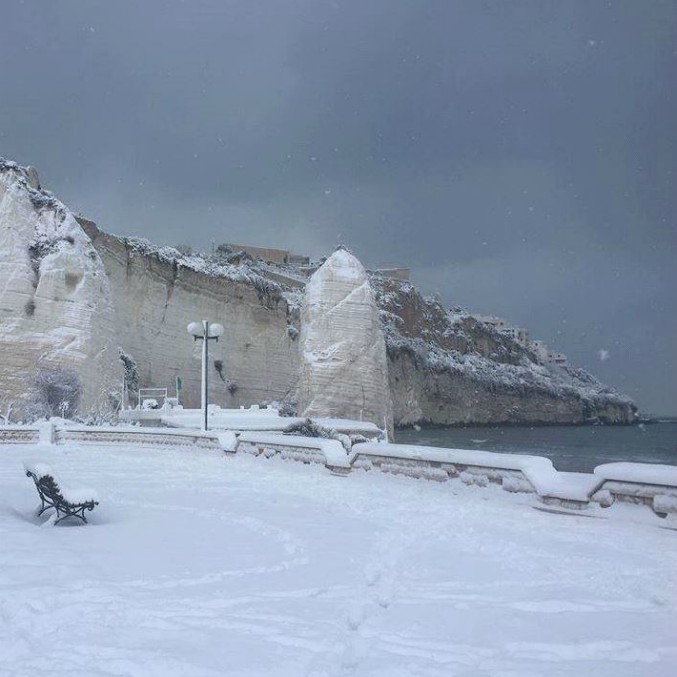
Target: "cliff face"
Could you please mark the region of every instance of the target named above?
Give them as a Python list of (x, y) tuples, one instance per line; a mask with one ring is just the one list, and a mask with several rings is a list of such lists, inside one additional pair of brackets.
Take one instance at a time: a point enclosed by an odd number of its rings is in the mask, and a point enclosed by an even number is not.
[(288, 306), (278, 288), (263, 281), (257, 286), (258, 278), (234, 267), (199, 270), (201, 262), (195, 261), (192, 269), (189, 260), (182, 262), (176, 250), (151, 248), (144, 241), (123, 239), (101, 233), (91, 222), (80, 221), (102, 260), (110, 283), (117, 341), (138, 364), (140, 385), (147, 387), (172, 387), (178, 375), (183, 383), (181, 402), (187, 407), (199, 407), (201, 346), (186, 333), (187, 323), (204, 319), (223, 324), (225, 331), (219, 342), (210, 342), (210, 401), (230, 407), (253, 403), (282, 400), (295, 393), (299, 370), (298, 346), (288, 329)]
[(536, 355), (509, 337), (498, 332), (466, 313), (452, 313), (435, 301), (424, 297), (409, 283), (374, 276), (373, 281), (382, 313), (389, 359), (389, 374), (396, 423), (400, 425), (416, 423), (451, 424), (561, 424), (594, 422), (629, 423), (634, 422), (636, 409), (630, 399), (605, 386), (584, 370), (539, 364)]
[(124, 371), (117, 355), (120, 347), (136, 362), (141, 387), (172, 387), (178, 375), (184, 383), (181, 400), (187, 407), (199, 406), (200, 346), (187, 335), (186, 324), (204, 319), (224, 324), (226, 334), (210, 346), (210, 401), (225, 406), (300, 399), (300, 408), (309, 414), (361, 418), (390, 426), (392, 404), (393, 423), (581, 423), (593, 420), (622, 423), (634, 420), (634, 404), (581, 370), (540, 365), (534, 354), (465, 313), (451, 313), (435, 302), (425, 298), (409, 283), (366, 274), (360, 263), (346, 252), (336, 252), (321, 275), (309, 283), (300, 269), (254, 262), (241, 252), (188, 257), (171, 248), (158, 248), (143, 240), (106, 235), (85, 219), (74, 217), (65, 206), (40, 187), (35, 173), (0, 159), (0, 399), (22, 398), (40, 367), (61, 366), (77, 371), (85, 387), (81, 412), (105, 404), (111, 392), (120, 390)]
[(205, 319), (221, 322), (227, 330), (219, 342), (210, 344), (210, 400), (225, 406), (284, 399), (295, 394), (298, 377), (298, 348), (288, 324), (289, 308), (278, 287), (242, 266), (211, 264), (184, 257), (171, 248), (154, 248), (142, 240), (130, 240), (101, 233), (92, 222), (77, 218), (47, 191), (42, 190), (27, 169), (3, 160), (0, 166), (0, 372), (3, 400), (17, 402), (16, 411), (27, 401), (33, 377), (41, 368), (64, 367), (77, 372), (84, 387), (80, 413), (108, 405), (109, 394), (121, 390), (123, 368), (118, 356), (121, 347), (137, 364), (141, 387), (172, 387), (178, 375), (183, 380), (182, 403), (199, 407), (200, 347), (185, 331), (190, 321)]
[(40, 189), (32, 173), (14, 164), (0, 161), (0, 381), (4, 400), (19, 399), (30, 389), (32, 378), (38, 369), (61, 367), (74, 370), (80, 375), (83, 387), (82, 405), (88, 409), (107, 405), (108, 394), (118, 380), (119, 365), (116, 346), (113, 341), (114, 325), (109, 283), (101, 260), (70, 212), (57, 200)]

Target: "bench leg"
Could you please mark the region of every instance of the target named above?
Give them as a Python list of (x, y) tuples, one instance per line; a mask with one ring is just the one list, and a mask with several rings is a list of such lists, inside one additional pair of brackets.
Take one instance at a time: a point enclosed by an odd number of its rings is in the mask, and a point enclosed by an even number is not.
[(41, 506), (37, 513), (37, 517), (38, 516), (42, 515), (45, 511), (51, 508), (55, 508), (56, 506), (52, 503), (47, 501), (43, 498), (41, 498)]
[[(72, 516), (77, 518), (81, 520), (86, 524), (87, 520), (84, 515), (84, 507), (74, 511), (65, 512), (62, 517), (58, 517), (59, 513), (59, 509), (57, 507), (57, 515), (58, 519), (53, 524), (57, 524), (68, 517)], [(81, 512), (83, 514), (78, 514)]]

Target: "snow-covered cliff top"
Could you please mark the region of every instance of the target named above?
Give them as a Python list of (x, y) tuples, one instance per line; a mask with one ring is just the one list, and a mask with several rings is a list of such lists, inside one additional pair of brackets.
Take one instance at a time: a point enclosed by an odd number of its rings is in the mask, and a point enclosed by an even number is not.
[[(5, 190), (23, 191), (27, 194), (34, 208), (39, 211), (41, 217), (37, 222), (34, 241), (31, 245), (31, 256), (38, 260), (61, 247), (63, 243), (76, 245), (83, 257), (97, 257), (91, 242), (81, 225), (82, 218), (74, 216), (67, 206), (38, 184), (36, 171), (0, 157), (0, 180)], [(110, 237), (116, 238), (130, 250), (173, 266), (182, 267), (205, 275), (249, 284), (255, 287), (259, 293), (271, 297), (281, 297), (283, 289), (279, 283), (265, 277), (266, 265), (243, 257), (238, 257), (236, 252), (229, 256), (226, 252), (218, 251), (207, 253), (185, 254), (174, 247), (155, 245), (145, 238), (118, 236), (107, 232)]]
[(436, 299), (422, 296), (412, 284), (374, 275), (372, 282), (381, 311), (388, 350), (391, 357), (405, 353), (409, 354), (420, 368), (436, 372), (456, 373), (477, 381), (494, 384), (524, 394), (536, 391), (558, 398), (576, 397), (598, 405), (607, 402), (630, 407), (634, 406), (630, 398), (603, 384), (585, 370), (572, 367), (540, 364), (533, 353), (512, 338), (483, 323), (469, 312), (459, 309), (447, 310)]

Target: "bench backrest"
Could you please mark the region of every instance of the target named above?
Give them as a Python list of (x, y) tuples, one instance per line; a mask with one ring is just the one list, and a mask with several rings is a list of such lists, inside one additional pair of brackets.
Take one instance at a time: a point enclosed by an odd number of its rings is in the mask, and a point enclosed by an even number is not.
[(51, 475), (44, 475), (38, 479), (36, 483), (39, 491), (40, 491), (51, 501), (55, 503), (66, 503), (66, 502), (56, 481)]
[(38, 476), (30, 470), (25, 473), (32, 478), (39, 493), (53, 503), (65, 503), (65, 500), (54, 477), (46, 474)]

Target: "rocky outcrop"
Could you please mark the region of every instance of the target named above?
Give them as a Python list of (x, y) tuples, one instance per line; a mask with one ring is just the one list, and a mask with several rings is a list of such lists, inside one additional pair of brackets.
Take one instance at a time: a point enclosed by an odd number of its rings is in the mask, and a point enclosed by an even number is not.
[(631, 403), (619, 397), (592, 391), (586, 394), (583, 388), (572, 386), (559, 390), (535, 385), (502, 383), (499, 379), (495, 381), (478, 379), (461, 370), (423, 367), (418, 360), (416, 354), (404, 352), (392, 356), (389, 363), (392, 396), (395, 403), (394, 416), (399, 425), (423, 424), (458, 425), (580, 424), (598, 422), (627, 424), (635, 420), (634, 409)]
[(366, 271), (360, 262), (347, 250), (339, 247), (311, 277), (306, 287), (301, 316), (301, 372), (298, 396), (301, 416), (317, 416), (342, 417), (373, 422), (392, 430), (392, 413), (388, 380), (388, 369), (384, 337), (374, 296)]
[(0, 401), (25, 397), (35, 373), (43, 367), (65, 367), (78, 373), (84, 387), (82, 412), (108, 404), (109, 394), (120, 390), (124, 370), (118, 356), (119, 347), (137, 364), (140, 386), (172, 388), (177, 375), (183, 380), (182, 402), (189, 407), (199, 405), (200, 349), (185, 332), (187, 323), (205, 319), (225, 325), (224, 337), (210, 347), (210, 401), (227, 407), (299, 398), (300, 410), (309, 415), (361, 418), (382, 425), (418, 423), (581, 423), (599, 420), (619, 424), (634, 421), (634, 404), (581, 370), (540, 365), (537, 356), (464, 312), (450, 312), (436, 301), (425, 298), (407, 281), (367, 275), (355, 257), (345, 250), (336, 251), (306, 285), (302, 270), (288, 265), (272, 266), (224, 249), (208, 255), (185, 255), (170, 247), (154, 247), (145, 240), (110, 236), (82, 217), (75, 218), (64, 205), (41, 187), (37, 172), (0, 159)]
[(585, 370), (539, 364), (536, 355), (508, 336), (502, 334), (463, 311), (451, 312), (434, 299), (423, 297), (411, 283), (375, 276), (372, 280), (381, 309), (389, 360), (389, 375), (396, 425), (427, 423), (446, 425), (474, 424), (578, 424), (597, 422), (626, 424), (636, 421), (636, 408), (631, 400), (601, 383)]
[(90, 409), (108, 406), (108, 394), (119, 381), (120, 372), (114, 334), (114, 322), (110, 287), (102, 261), (71, 213), (50, 194), (40, 190), (37, 175), (14, 164), (0, 161), (0, 356), (1, 397), (6, 400), (22, 400), (30, 390), (32, 379), (38, 370), (59, 367), (75, 370), (79, 375), (83, 386), (82, 406)]
[(289, 324), (289, 308), (278, 286), (243, 267), (183, 256), (171, 248), (158, 248), (143, 240), (120, 238), (102, 233), (91, 221), (75, 216), (48, 192), (38, 188), (37, 175), (13, 163), (0, 163), (0, 379), (2, 400), (17, 402), (14, 409), (20, 417), (34, 375), (43, 367), (64, 366), (77, 372), (84, 386), (80, 414), (108, 405), (109, 395), (120, 392), (124, 370), (119, 358), (120, 347), (136, 362), (141, 387), (173, 387), (177, 375), (183, 380), (182, 402), (188, 406), (199, 406), (200, 350), (185, 330), (190, 321), (205, 319), (222, 323), (226, 330), (219, 342), (210, 346), (210, 401), (227, 406), (294, 398), (298, 377), (298, 348)]

